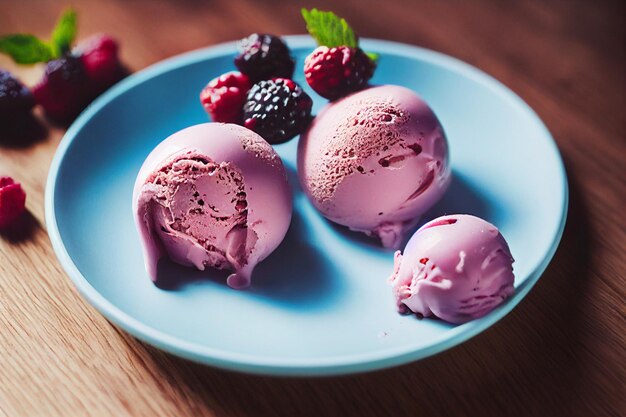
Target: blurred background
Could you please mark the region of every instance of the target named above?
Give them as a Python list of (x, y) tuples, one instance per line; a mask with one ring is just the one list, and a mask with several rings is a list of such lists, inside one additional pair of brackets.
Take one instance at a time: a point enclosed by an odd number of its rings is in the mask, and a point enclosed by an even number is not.
[[(362, 36), (408, 43), (450, 54), (481, 68), (512, 87), (530, 82), (540, 89), (546, 89), (566, 100), (585, 101), (585, 105), (599, 106), (599, 98), (613, 91), (624, 71), (624, 6), (622, 1), (513, 1), (477, 0), (468, 2), (451, 0), (389, 1), (323, 1), (185, 0), (171, 1), (135, 0), (80, 1), (2, 0), (0, 4), (0, 33), (27, 32), (46, 37), (63, 8), (72, 3), (79, 15), (79, 40), (95, 32), (107, 32), (120, 39), (124, 61), (134, 70), (179, 53), (217, 43), (240, 38), (252, 32), (272, 31), (278, 34), (295, 34), (306, 33), (299, 11), (302, 6), (333, 10), (351, 23)], [(594, 81), (594, 87), (584, 91), (585, 84), (576, 81), (581, 76)], [(13, 65), (4, 57), (0, 57), (0, 65), (13, 69)]]
[[(612, 125), (619, 124), (618, 115), (602, 111), (608, 102), (605, 98), (624, 90), (624, 2), (606, 0), (598, 2), (580, 1), (513, 1), (477, 0), (468, 2), (451, 0), (395, 1), (327, 1), (181, 0), (177, 1), (121, 0), (67, 2), (54, 0), (0, 0), (0, 33), (29, 32), (44, 38), (48, 36), (60, 12), (70, 3), (77, 10), (79, 23), (78, 40), (96, 32), (106, 32), (119, 39), (123, 60), (133, 72), (172, 55), (243, 37), (250, 33), (268, 31), (279, 34), (295, 34), (306, 33), (299, 11), (303, 7), (333, 10), (347, 19), (361, 36), (404, 42), (446, 53), (476, 66), (492, 75), (521, 95), (542, 116), (549, 105), (572, 107), (595, 119), (599, 116)], [(17, 68), (8, 57), (0, 55), (0, 67), (18, 72), (26, 83), (35, 83), (41, 74), (41, 66)], [(551, 97), (552, 104), (541, 99)]]

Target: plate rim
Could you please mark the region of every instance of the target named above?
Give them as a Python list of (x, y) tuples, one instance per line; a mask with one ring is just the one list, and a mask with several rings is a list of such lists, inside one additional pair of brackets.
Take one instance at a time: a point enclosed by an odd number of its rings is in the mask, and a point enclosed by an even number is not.
[[(501, 82), (479, 69), (456, 58), (438, 52), (408, 44), (378, 39), (361, 39), (365, 47), (432, 63), (448, 68), (464, 75), (515, 104), (535, 122), (549, 141), (555, 154), (561, 181), (564, 187), (560, 222), (552, 234), (550, 249), (524, 282), (517, 287), (513, 297), (485, 317), (454, 327), (427, 345), (414, 345), (385, 349), (371, 353), (348, 354), (318, 358), (295, 359), (273, 358), (230, 352), (186, 341), (153, 328), (121, 310), (96, 290), (76, 267), (64, 244), (56, 219), (54, 203), (57, 175), (68, 149), (77, 135), (92, 117), (117, 96), (155, 76), (234, 51), (235, 41), (225, 42), (177, 55), (151, 65), (129, 76), (111, 88), (87, 107), (68, 129), (58, 146), (49, 169), (45, 191), (45, 221), (53, 249), (61, 265), (83, 298), (108, 320), (134, 337), (162, 350), (193, 361), (228, 370), (265, 375), (288, 376), (326, 376), (358, 373), (396, 366), (419, 360), (456, 346), (481, 333), (504, 317), (524, 298), (539, 279), (551, 261), (559, 245), (566, 224), (569, 198), (569, 187), (563, 159), (554, 139), (543, 122), (527, 103)], [(290, 35), (283, 37), (291, 47), (315, 47), (313, 40), (307, 35)]]

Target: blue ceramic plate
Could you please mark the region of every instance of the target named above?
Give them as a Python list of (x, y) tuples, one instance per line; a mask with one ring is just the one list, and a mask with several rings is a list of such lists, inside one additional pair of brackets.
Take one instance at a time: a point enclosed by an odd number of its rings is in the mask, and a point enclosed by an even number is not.
[[(385, 41), (363, 40), (364, 48), (382, 55), (372, 83), (399, 83), (419, 93), (435, 109), (449, 138), (454, 179), (448, 194), (423, 220), (447, 213), (471, 213), (496, 224), (508, 241), (515, 259), (516, 295), (486, 317), (456, 327), (439, 321), (398, 315), (386, 279), (392, 271), (393, 255), (361, 237), (329, 223), (315, 211), (297, 186), (296, 172), (296, 140), (276, 147), (289, 172), (295, 200), (293, 223), (282, 245), (257, 268), (251, 289), (236, 292), (225, 285), (223, 274), (205, 273), (171, 265), (171, 274), (178, 274), (183, 283), (173, 290), (155, 288), (145, 271), (131, 211), (133, 184), (143, 160), (160, 141), (181, 128), (208, 121), (197, 96), (208, 80), (233, 68), (234, 43), (223, 44), (172, 58), (131, 76), (103, 95), (78, 118), (62, 140), (51, 167), (46, 192), (46, 219), (51, 240), (59, 260), (83, 296), (109, 320), (145, 342), (182, 357), (218, 367), (247, 372), (280, 375), (321, 375), (351, 373), (388, 367), (414, 361), (452, 347), (485, 330), (508, 313), (529, 292), (549, 263), (562, 235), (567, 209), (567, 182), (561, 158), (552, 137), (537, 115), (516, 95), (488, 75), (458, 60), (424, 49)], [(287, 38), (299, 65), (295, 79), (305, 87), (301, 65), (314, 46), (310, 38), (297, 36)], [(309, 90), (316, 100), (314, 112), (325, 103)]]

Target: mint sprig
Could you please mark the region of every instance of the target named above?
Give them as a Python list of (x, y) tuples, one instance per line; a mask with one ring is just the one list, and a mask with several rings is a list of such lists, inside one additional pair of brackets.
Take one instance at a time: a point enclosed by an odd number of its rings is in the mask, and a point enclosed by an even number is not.
[(329, 11), (321, 11), (315, 8), (308, 10), (304, 8), (300, 10), (306, 23), (307, 29), (313, 38), (317, 41), (318, 45), (326, 46), (330, 48), (344, 45), (353, 48), (358, 47), (358, 40), (353, 30), (349, 25), (346, 20)]
[(57, 57), (69, 51), (71, 45), (75, 39), (77, 30), (77, 13), (72, 9), (67, 9), (62, 15), (58, 21), (52, 33), (50, 44)]
[(17, 64), (33, 64), (39, 62), (45, 62), (52, 59), (52, 53), (48, 44), (40, 40), (33, 35), (25, 34), (12, 34), (0, 37), (0, 52), (9, 55)]
[[(306, 24), (307, 30), (311, 36), (315, 39), (319, 46), (326, 46), (330, 48), (341, 46), (346, 46), (352, 48), (359, 48), (359, 42), (358, 37), (345, 19), (341, 18), (331, 11), (321, 11), (315, 8), (308, 10), (302, 7), (301, 13)], [(378, 54), (367, 52), (368, 57), (375, 63), (378, 59)]]
[(17, 64), (34, 64), (40, 62), (46, 62), (55, 59), (68, 52), (75, 38), (77, 30), (77, 17), (76, 12), (72, 9), (66, 9), (57, 22), (53, 31), (49, 42), (44, 41), (31, 34), (11, 34), (0, 37), (0, 52), (10, 56)]

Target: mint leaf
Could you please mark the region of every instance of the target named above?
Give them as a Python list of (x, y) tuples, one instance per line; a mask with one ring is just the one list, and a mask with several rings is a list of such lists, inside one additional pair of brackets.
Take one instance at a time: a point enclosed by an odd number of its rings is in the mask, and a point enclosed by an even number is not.
[(0, 37), (0, 52), (7, 54), (18, 64), (32, 64), (40, 62), (46, 62), (52, 59), (53, 53), (49, 45), (33, 35), (25, 34), (13, 34)]
[(72, 9), (67, 9), (59, 19), (52, 34), (50, 43), (47, 43), (30, 34), (13, 34), (0, 37), (0, 52), (7, 54), (18, 64), (32, 64), (40, 62), (46, 62), (59, 57), (70, 50), (71, 45), (75, 38), (77, 29), (77, 19), (76, 12)]
[(65, 11), (59, 19), (53, 31), (51, 38), (50, 45), (54, 55), (54, 59), (67, 52), (70, 48), (75, 38), (77, 30), (77, 16), (75, 11), (70, 8)]
[[(307, 30), (320, 46), (326, 46), (330, 48), (340, 46), (347, 46), (351, 48), (359, 48), (358, 38), (353, 30), (346, 21), (345, 19), (341, 18), (332, 12), (321, 11), (315, 8), (308, 10), (304, 8), (300, 10), (306, 23)], [(366, 52), (367, 56), (375, 63), (379, 60), (379, 55), (371, 52)]]
[(321, 11), (315, 8), (308, 10), (304, 8), (300, 10), (306, 23), (308, 31), (320, 46), (326, 46), (330, 48), (344, 45), (353, 48), (358, 47), (358, 39), (354, 31), (344, 19), (339, 17), (332, 12)]

